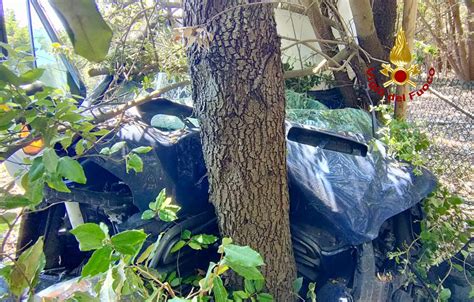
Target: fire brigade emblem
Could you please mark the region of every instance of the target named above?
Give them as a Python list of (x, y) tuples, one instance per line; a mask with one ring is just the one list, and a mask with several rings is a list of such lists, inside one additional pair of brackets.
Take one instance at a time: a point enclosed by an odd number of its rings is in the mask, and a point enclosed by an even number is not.
[[(397, 85), (403, 85), (407, 83), (413, 87), (416, 87), (416, 85), (410, 78), (420, 73), (419, 68), (417, 64), (412, 64), (410, 65), (412, 57), (406, 39), (404, 31), (401, 28), (397, 34), (395, 44), (391, 51), (389, 57), (391, 64), (382, 64), (383, 69), (381, 71), (382, 74), (391, 78), (383, 84), (384, 88), (394, 84)], [(392, 63), (396, 67), (392, 67)]]

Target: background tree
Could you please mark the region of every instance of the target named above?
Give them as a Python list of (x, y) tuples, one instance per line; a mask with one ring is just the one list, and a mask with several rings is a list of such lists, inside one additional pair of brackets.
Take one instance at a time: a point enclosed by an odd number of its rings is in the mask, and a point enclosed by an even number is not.
[(465, 81), (470, 81), (474, 80), (474, 47), (473, 36), (474, 28), (473, 23), (474, 5), (472, 0), (460, 1), (445, 0), (435, 3), (432, 1), (422, 1), (420, 9), (419, 19), (424, 28), (419, 32), (418, 36), (425, 40), (427, 36), (431, 36), (432, 42), (439, 48), (441, 60), (447, 60), (449, 67), (455, 74), (458, 79)]
[(292, 250), (289, 223), (289, 200), (287, 182), (285, 129), (284, 125), (285, 113), (284, 83), (280, 49), (280, 40), (277, 34), (272, 5), (243, 0), (222, 2), (218, 1), (184, 0), (185, 25), (196, 31), (208, 33), (207, 38), (190, 44), (188, 51), (195, 107), (201, 122), (201, 134), (210, 187), (210, 200), (215, 206), (222, 235), (232, 237), (237, 243), (250, 246), (262, 254), (266, 264), (264, 272), (268, 289), (278, 301), (290, 301), (294, 299), (291, 293), (291, 285), (296, 276), (296, 269)]

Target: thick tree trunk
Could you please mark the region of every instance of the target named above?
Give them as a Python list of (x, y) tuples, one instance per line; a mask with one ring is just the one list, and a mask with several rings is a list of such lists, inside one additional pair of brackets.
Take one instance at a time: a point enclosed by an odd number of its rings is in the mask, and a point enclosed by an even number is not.
[[(313, 0), (303, 0), (303, 4), (308, 12), (306, 12), (317, 38), (327, 40), (335, 40), (335, 37), (332, 31), (331, 26), (327, 21), (329, 19), (324, 17), (320, 9), (321, 4)], [(336, 85), (344, 99), (344, 104), (349, 107), (357, 107), (356, 95), (351, 81), (346, 71), (335, 71), (334, 74)], [(330, 57), (334, 57), (339, 51), (338, 47), (335, 45), (320, 43), (321, 50)]]
[(243, 0), (223, 1), (201, 0), (184, 0), (185, 26), (200, 26), (213, 35), (209, 47), (201, 48), (195, 43), (187, 47), (195, 105), (200, 121), (203, 150), (209, 177), (210, 199), (216, 208), (221, 234), (232, 237), (236, 243), (250, 246), (260, 252), (265, 260), (264, 274), (266, 278), (266, 286), (278, 301), (292, 301), (291, 285), (296, 276), (296, 271), (292, 248), (289, 221), (289, 201), (287, 181), (285, 128), (284, 130), (285, 106), (283, 72), (280, 55), (280, 41), (277, 35), (272, 5)]

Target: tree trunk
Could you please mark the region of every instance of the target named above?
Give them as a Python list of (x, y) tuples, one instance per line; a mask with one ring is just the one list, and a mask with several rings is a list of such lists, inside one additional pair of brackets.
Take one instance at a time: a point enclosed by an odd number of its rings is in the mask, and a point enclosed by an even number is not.
[(397, 0), (375, 0), (373, 3), (373, 12), (375, 28), (379, 39), (383, 47), (384, 53), (384, 59), (388, 61), (388, 56), (390, 51), (393, 46), (394, 42), (395, 25), (397, 17)]
[(469, 64), (469, 80), (474, 80), (474, 18), (472, 17), (474, 14), (474, 1), (472, 0), (465, 0), (465, 4), (467, 8), (467, 17), (466, 19), (468, 35), (467, 36), (468, 40), (467, 41), (467, 52)]
[[(335, 40), (335, 38), (331, 28), (331, 25), (327, 23), (328, 18), (324, 18), (322, 12), (321, 14), (320, 5), (315, 0), (303, 0), (303, 4), (307, 10), (307, 14), (316, 36), (318, 39), (331, 40)], [(349, 107), (357, 107), (357, 100), (354, 88), (350, 79), (346, 71), (335, 71), (334, 74), (336, 85), (344, 99), (344, 104)], [(320, 43), (321, 50), (330, 57), (334, 57), (339, 51), (337, 46), (328, 44)]]
[(371, 5), (369, 0), (349, 0), (349, 2), (353, 16), (354, 22), (357, 32), (357, 37), (359, 41), (361, 47), (365, 49), (370, 55), (377, 59), (383, 59), (384, 55), (384, 51), (381, 43), (378, 37), (376, 32), (373, 14)]
[[(353, 18), (357, 33), (357, 37), (359, 44), (372, 58), (366, 62), (367, 64), (367, 68), (374, 68), (379, 71), (380, 69), (381, 62), (376, 60), (384, 59), (385, 55), (384, 49), (380, 40), (379, 39), (375, 28), (374, 17), (370, 0), (349, 0), (349, 2)], [(385, 79), (383, 75), (377, 72), (375, 76), (376, 82), (381, 88)], [(367, 69), (362, 71), (363, 72), (361, 76), (364, 76)], [(374, 95), (376, 98), (376, 93), (368, 92)], [(355, 73), (360, 73), (361, 71), (356, 71), (355, 67)], [(385, 89), (385, 94), (387, 98), (387, 92)], [(378, 99), (375, 105), (379, 103)]]
[[(414, 45), (414, 38), (416, 29), (416, 25), (418, 5), (418, 0), (404, 0), (403, 14), (402, 27), (405, 33), (406, 40), (410, 51), (413, 55)], [(405, 119), (408, 105), (408, 101), (397, 101), (395, 104), (395, 117), (399, 119)], [(408, 94), (410, 90), (408, 84), (404, 84), (406, 85), (397, 87), (397, 95), (405, 95), (405, 99), (408, 100), (409, 99)]]
[(196, 42), (187, 47), (195, 106), (200, 122), (203, 151), (209, 177), (210, 199), (215, 207), (222, 235), (231, 237), (238, 244), (251, 246), (262, 254), (266, 264), (263, 268), (268, 290), (279, 301), (292, 301), (291, 283), (297, 277), (291, 242), (289, 219), (289, 200), (287, 180), (285, 126), (285, 106), (283, 73), (280, 50), (280, 41), (277, 34), (272, 5), (246, 0), (220, 1), (201, 0), (184, 0), (185, 26), (199, 26), (212, 35), (208, 47), (199, 47)]

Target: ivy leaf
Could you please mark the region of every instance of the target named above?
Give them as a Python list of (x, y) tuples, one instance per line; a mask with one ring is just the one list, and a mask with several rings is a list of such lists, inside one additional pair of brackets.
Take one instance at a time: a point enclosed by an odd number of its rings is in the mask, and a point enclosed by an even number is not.
[(222, 279), (218, 276), (213, 279), (213, 292), (215, 300), (215, 302), (227, 302), (228, 293), (227, 292), (223, 284)]
[(112, 31), (102, 17), (96, 5), (94, 0), (77, 0), (73, 1), (67, 0), (50, 0), (51, 5), (58, 13), (64, 25), (74, 47), (76, 53), (93, 62), (100, 62), (104, 60), (108, 52), (112, 37)]
[(135, 255), (140, 249), (147, 236), (142, 230), (127, 230), (111, 237), (111, 241), (115, 249), (119, 252), (123, 254), (130, 255)]
[(247, 246), (240, 246), (229, 244), (224, 247), (225, 256), (225, 260), (226, 259), (232, 263), (236, 264), (240, 266), (250, 267), (254, 267), (263, 265), (264, 263), (263, 259), (259, 253)]
[(67, 156), (65, 157), (60, 158), (58, 165), (58, 173), (62, 176), (68, 179), (77, 183), (84, 184), (85, 184), (87, 180), (82, 166), (75, 160)]
[(82, 277), (94, 276), (101, 273), (107, 271), (111, 262), (111, 258), (113, 250), (111, 246), (105, 246), (98, 249), (94, 251), (94, 252), (84, 267), (81, 274)]
[(103, 242), (106, 237), (106, 235), (103, 230), (99, 225), (92, 223), (85, 223), (78, 226), (70, 231), (76, 238), (79, 243), (79, 247), (81, 251), (86, 251), (95, 250), (103, 247)]
[(127, 173), (131, 170), (133, 170), (138, 173), (143, 171), (143, 162), (141, 158), (136, 154), (135, 153), (131, 153), (127, 155), (126, 160), (126, 169)]

